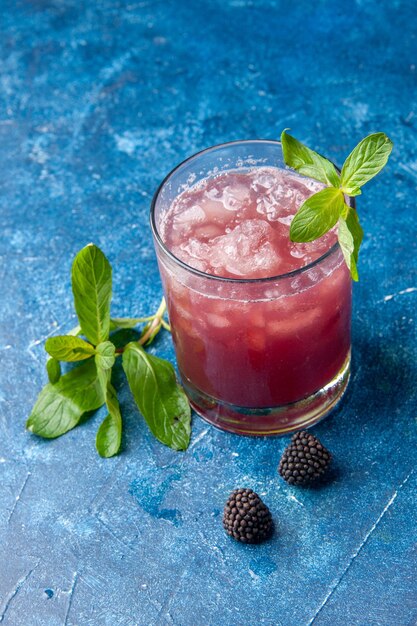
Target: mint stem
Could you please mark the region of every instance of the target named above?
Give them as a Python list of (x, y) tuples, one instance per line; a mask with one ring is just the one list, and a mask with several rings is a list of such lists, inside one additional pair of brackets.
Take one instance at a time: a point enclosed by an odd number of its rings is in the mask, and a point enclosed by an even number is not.
[(156, 316), (145, 333), (137, 342), (141, 345), (147, 344), (146, 343), (153, 333), (154, 329), (155, 330), (159, 331), (161, 327), (161, 318), (158, 316)]
[[(161, 327), (171, 332), (171, 328), (169, 324), (163, 319), (163, 316), (166, 311), (166, 302), (164, 297), (163, 297), (156, 313), (148, 318), (151, 322), (145, 333), (141, 336), (137, 343), (140, 345), (145, 345), (152, 335), (157, 334)], [(116, 349), (116, 355), (120, 355), (124, 352), (125, 346), (120, 348)]]
[(161, 323), (162, 327), (168, 331), (169, 332), (171, 332), (171, 328), (170, 324), (166, 322), (162, 317), (161, 319)]

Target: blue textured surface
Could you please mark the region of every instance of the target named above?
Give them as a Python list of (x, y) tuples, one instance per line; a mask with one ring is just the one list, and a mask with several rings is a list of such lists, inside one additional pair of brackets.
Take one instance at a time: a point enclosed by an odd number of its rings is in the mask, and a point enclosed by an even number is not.
[[(417, 295), (416, 256), (416, 206), (417, 52), (415, 2), (365, 0), (330, 2), (248, 0), (101, 2), (3, 0), (0, 48), (0, 229), (0, 497), (0, 622), (8, 626), (253, 625), (287, 626), (322, 625), (410, 626), (417, 623), (416, 504), (416, 355), (415, 306)], [(122, 455), (105, 461), (95, 454), (94, 439), (102, 412), (59, 440), (43, 441), (24, 432), (23, 424), (45, 379), (43, 341), (50, 335), (74, 326), (69, 274), (73, 254), (91, 240), (103, 248), (114, 266), (115, 315), (146, 314), (158, 307), (160, 286), (148, 222), (149, 201), (160, 179), (183, 158), (211, 144), (242, 138), (276, 138), (284, 127), (340, 164), (356, 142), (370, 131), (383, 130), (392, 137), (396, 148), (385, 174), (370, 184), (358, 204), (366, 234), (361, 261), (361, 282), (355, 289), (353, 324), (354, 371), (347, 396), (333, 415), (314, 430), (335, 454), (333, 481), (318, 490), (296, 490), (277, 478), (276, 466), (287, 439), (244, 439), (214, 430), (195, 417), (191, 447), (182, 455), (154, 441), (138, 414), (119, 371), (118, 378), (125, 424)], [(230, 489), (242, 485), (257, 489), (271, 508), (278, 528), (273, 540), (259, 547), (241, 546), (228, 539), (221, 528), (221, 509)], [(157, 353), (173, 360), (171, 340), (167, 334), (156, 342)]]

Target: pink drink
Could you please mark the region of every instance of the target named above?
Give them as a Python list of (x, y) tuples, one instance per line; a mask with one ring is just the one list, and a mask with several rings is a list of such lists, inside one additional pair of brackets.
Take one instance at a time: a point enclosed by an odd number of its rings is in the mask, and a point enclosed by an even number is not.
[[(333, 231), (313, 243), (297, 244), (289, 242), (289, 227), (292, 217), (303, 201), (323, 185), (276, 167), (255, 167), (223, 172), (187, 187), (176, 196), (162, 215), (158, 227), (160, 237), (167, 250), (186, 265), (199, 271), (187, 271), (185, 266), (173, 267), (173, 259), (159, 255), (159, 262), (165, 290), (179, 368), (186, 390), (195, 409), (213, 424), (236, 432), (259, 434), (285, 432), (314, 422), (332, 407), (347, 383), (350, 348), (351, 282)], [(333, 393), (336, 379), (337, 393)]]
[(290, 223), (297, 210), (307, 198), (324, 187), (321, 183), (301, 177), (286, 170), (269, 167), (244, 171), (229, 171), (201, 181), (177, 196), (160, 224), (160, 232), (165, 245), (175, 256), (194, 268), (209, 274), (229, 278), (243, 278), (247, 279), (266, 278), (284, 274), (305, 266), (321, 256), (337, 241), (337, 235), (332, 231), (313, 243), (291, 243), (289, 235)]

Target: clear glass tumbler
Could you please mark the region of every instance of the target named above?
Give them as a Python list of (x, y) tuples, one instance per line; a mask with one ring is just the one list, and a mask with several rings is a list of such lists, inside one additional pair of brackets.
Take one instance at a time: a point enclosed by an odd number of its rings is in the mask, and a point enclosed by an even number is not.
[(275, 141), (250, 140), (228, 143), (210, 148), (191, 157), (176, 167), (165, 179), (155, 194), (151, 209), (151, 222), (156, 252), (170, 319), (178, 366), (183, 385), (194, 410), (207, 421), (224, 430), (247, 435), (263, 435), (284, 434), (310, 426), (325, 416), (335, 405), (346, 389), (350, 372), (351, 279), (337, 243), (318, 259), (306, 266), (286, 274), (262, 279), (224, 278), (207, 274), (189, 266), (173, 255), (163, 242), (159, 229), (161, 219), (177, 195), (203, 178), (214, 176), (224, 171), (267, 166), (285, 169), (280, 142)]

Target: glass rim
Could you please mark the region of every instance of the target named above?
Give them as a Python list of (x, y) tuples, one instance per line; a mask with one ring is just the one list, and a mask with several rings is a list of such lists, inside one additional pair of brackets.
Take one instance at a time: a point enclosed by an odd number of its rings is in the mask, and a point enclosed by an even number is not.
[[(177, 265), (181, 267), (185, 270), (202, 278), (216, 281), (241, 284), (253, 284), (271, 282), (276, 282), (288, 278), (292, 278), (310, 270), (335, 253), (340, 247), (337, 241), (323, 254), (313, 261), (304, 266), (282, 274), (260, 278), (242, 278), (224, 277), (206, 273), (191, 266), (186, 263), (173, 254), (171, 250), (166, 246), (159, 233), (156, 223), (155, 211), (158, 198), (164, 186), (175, 173), (185, 165), (201, 156), (221, 148), (225, 148), (239, 144), (270, 144), (281, 147), (281, 142), (277, 140), (265, 139), (248, 139), (246, 140), (235, 140), (214, 145), (199, 151), (186, 158), (177, 165), (167, 174), (158, 187), (155, 192), (151, 202), (150, 213), (150, 219), (151, 229), (155, 240), (164, 253)], [(349, 196), (349, 205), (355, 209), (355, 199)], [(286, 166), (289, 171), (296, 171), (291, 168)], [(334, 164), (333, 164), (339, 173), (340, 169)]]

